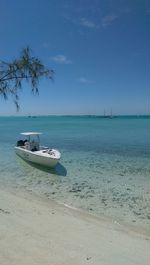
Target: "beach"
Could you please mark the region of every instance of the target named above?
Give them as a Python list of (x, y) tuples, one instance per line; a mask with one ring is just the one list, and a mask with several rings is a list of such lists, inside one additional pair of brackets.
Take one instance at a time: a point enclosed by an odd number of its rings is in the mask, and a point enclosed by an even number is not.
[(150, 1), (109, 1), (101, 0), (71, 1), (67, 0), (57, 1), (4, 1), (0, 2), (1, 13), (0, 72), (0, 95), (1, 99), (0, 108), (0, 265), (150, 265), (150, 88), (150, 77), (149, 70), (150, 54), (149, 50), (150, 44), (149, 24), (150, 20)]
[(149, 265), (150, 259), (150, 234), (145, 234), (141, 232), (132, 231), (128, 228), (110, 220), (102, 219), (90, 214), (58, 204), (51, 200), (46, 200), (31, 193), (16, 191), (9, 189), (0, 189), (0, 264), (7, 265), (37, 265), (41, 264), (46, 265), (50, 264), (57, 265), (77, 264), (112, 265), (142, 265)]
[[(1, 145), (0, 154), (0, 265), (20, 265), (24, 264), (37, 265), (73, 265), (77, 264), (112, 265), (149, 265), (150, 261), (149, 251), (150, 247), (150, 195), (149, 191), (150, 181), (149, 175), (150, 169), (150, 140), (149, 136), (150, 126), (150, 117), (121, 117), (110, 119), (105, 119), (97, 117), (65, 117), (45, 116), (34, 119), (26, 117), (0, 117), (0, 141)], [(58, 149), (62, 155), (60, 162), (55, 169), (49, 169), (29, 164), (15, 154), (14, 147), (21, 132), (27, 130), (41, 132), (41, 143), (47, 146)]]
[[(119, 117), (110, 119), (106, 119), (97, 117), (79, 116), (72, 117), (60, 116), (45, 116), (36, 118), (20, 117), (0, 117), (0, 141), (1, 145), (0, 152), (0, 185), (21, 189), (30, 190), (38, 195), (78, 208), (99, 216), (104, 216), (139, 227), (145, 227), (150, 230), (150, 192), (149, 194), (150, 180), (149, 176), (150, 168), (150, 140), (149, 136), (150, 126), (150, 117)], [(59, 164), (53, 170), (35, 166), (31, 166), (16, 155), (14, 149), (17, 140), (21, 139), (20, 133), (27, 131), (33, 131), (41, 132), (41, 144), (50, 148), (58, 149), (61, 153), (61, 159)]]

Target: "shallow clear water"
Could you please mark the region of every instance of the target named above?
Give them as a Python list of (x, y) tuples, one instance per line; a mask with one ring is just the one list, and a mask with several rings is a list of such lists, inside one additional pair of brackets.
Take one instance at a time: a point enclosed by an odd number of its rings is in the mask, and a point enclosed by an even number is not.
[[(146, 227), (150, 227), (150, 117), (120, 117), (109, 119), (94, 117), (81, 116), (73, 117), (59, 117), (52, 116), (48, 117), (38, 117), (34, 118), (22, 117), (0, 117), (0, 181), (2, 185), (8, 185), (15, 188), (24, 188), (63, 203), (90, 211), (90, 212), (103, 215), (132, 224)], [(30, 165), (15, 155), (14, 147), (21, 131), (39, 131), (44, 133), (41, 138), (42, 144), (59, 149), (62, 154), (61, 160), (55, 170), (51, 170), (37, 166)]]

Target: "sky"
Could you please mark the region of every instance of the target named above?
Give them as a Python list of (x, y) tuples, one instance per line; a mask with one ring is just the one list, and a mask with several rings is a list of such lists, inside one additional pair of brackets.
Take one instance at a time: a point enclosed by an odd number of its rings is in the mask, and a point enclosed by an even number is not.
[(46, 66), (55, 71), (54, 81), (42, 79), (39, 85), (39, 96), (33, 96), (31, 93), (31, 88), (28, 83), (24, 83), (22, 92), (20, 92), (20, 110), (17, 114), (16, 109), (11, 97), (6, 101), (0, 96), (0, 115), (92, 115), (103, 115), (105, 109), (105, 114), (110, 114), (112, 108), (113, 115), (122, 115), (131, 114), (135, 115), (150, 114), (150, 0), (51, 0), (0, 0), (0, 60), (9, 62), (13, 59), (18, 57), (22, 48), (28, 46), (32, 49), (33, 55), (39, 57)]

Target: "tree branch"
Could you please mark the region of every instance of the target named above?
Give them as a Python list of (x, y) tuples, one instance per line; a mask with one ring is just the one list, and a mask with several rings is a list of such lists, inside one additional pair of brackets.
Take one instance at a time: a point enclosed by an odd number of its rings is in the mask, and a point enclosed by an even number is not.
[[(30, 81), (31, 83), (32, 88), (32, 92), (38, 93), (38, 86), (39, 80), (41, 77), (45, 77), (52, 80), (53, 79), (54, 71), (45, 67), (39, 59), (35, 57), (31, 56), (31, 53), (29, 47), (26, 48), (22, 50), (20, 58), (15, 60), (10, 63), (5, 62), (1, 60), (0, 67), (1, 71), (0, 72), (0, 95), (3, 95), (5, 99), (7, 98), (9, 94), (13, 95), (15, 98), (14, 102), (18, 109), (19, 103), (18, 105), (19, 98), (18, 93), (21, 88), (22, 90), (22, 82), (23, 80)], [(13, 83), (13, 87), (12, 89), (12, 85)]]

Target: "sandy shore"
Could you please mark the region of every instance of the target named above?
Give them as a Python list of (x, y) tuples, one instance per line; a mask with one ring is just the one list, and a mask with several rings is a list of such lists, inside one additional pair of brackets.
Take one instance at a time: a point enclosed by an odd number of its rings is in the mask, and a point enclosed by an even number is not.
[(57, 204), (52, 201), (46, 201), (31, 194), (18, 192), (16, 195), (13, 191), (0, 190), (0, 265), (7, 265), (78, 265), (83, 264), (106, 265), (150, 265), (150, 237), (145, 235), (130, 231), (116, 223), (105, 220), (105, 221), (95, 217)]

